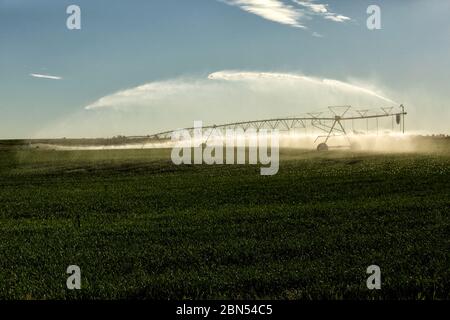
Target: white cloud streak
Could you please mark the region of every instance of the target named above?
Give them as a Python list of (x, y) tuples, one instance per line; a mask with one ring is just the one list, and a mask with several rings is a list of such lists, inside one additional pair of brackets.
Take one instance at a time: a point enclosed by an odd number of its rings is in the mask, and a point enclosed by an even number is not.
[(349, 17), (341, 15), (325, 15), (324, 18), (330, 20), (334, 21), (335, 22), (343, 22), (351, 20)]
[(63, 78), (59, 76), (50, 75), (42, 74), (31, 73), (30, 76), (36, 78), (40, 78), (54, 80), (62, 80)]
[(301, 1), (293, 0), (293, 2), (298, 4), (309, 9), (311, 11), (315, 13), (328, 13), (328, 5), (326, 4), (319, 4), (313, 3), (309, 1)]
[(344, 22), (352, 20), (349, 17), (330, 11), (327, 4), (316, 3), (312, 0), (301, 1), (299, 0), (291, 0), (292, 6), (280, 0), (221, 0), (229, 5), (235, 6), (245, 11), (259, 16), (267, 20), (293, 27), (307, 29), (304, 22), (314, 16), (320, 16), (328, 20), (336, 22)]
[(349, 21), (352, 19), (351, 18), (343, 15), (332, 12), (328, 9), (328, 5), (326, 4), (320, 4), (316, 3), (311, 0), (308, 1), (292, 0), (295, 3), (306, 8), (308, 10), (308, 14), (311, 15), (316, 15), (321, 16), (325, 19), (330, 20), (336, 22), (342, 22)]
[(293, 7), (293, 6), (284, 4), (282, 1), (276, 0), (225, 0), (225, 3), (230, 4), (228, 5), (236, 6), (247, 12), (257, 15), (265, 19), (282, 24), (288, 25), (293, 27), (302, 28), (306, 27), (300, 23), (301, 19), (304, 15), (302, 11)]

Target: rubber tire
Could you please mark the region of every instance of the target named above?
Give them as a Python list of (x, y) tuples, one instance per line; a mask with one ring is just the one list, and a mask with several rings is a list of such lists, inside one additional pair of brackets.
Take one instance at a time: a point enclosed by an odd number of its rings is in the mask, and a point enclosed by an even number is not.
[(328, 149), (329, 149), (327, 144), (325, 143), (320, 143), (317, 147), (317, 151), (328, 151)]

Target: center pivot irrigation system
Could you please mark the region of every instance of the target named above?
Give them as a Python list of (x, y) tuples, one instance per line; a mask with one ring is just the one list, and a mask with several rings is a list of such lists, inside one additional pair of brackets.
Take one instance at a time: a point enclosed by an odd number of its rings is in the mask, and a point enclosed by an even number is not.
[[(244, 131), (250, 128), (258, 130), (264, 129), (268, 130), (291, 131), (297, 129), (306, 129), (309, 127), (315, 128), (325, 133), (316, 137), (315, 143), (319, 142), (317, 146), (317, 151), (325, 151), (331, 148), (353, 147), (355, 145), (349, 137), (350, 133), (354, 135), (369, 134), (369, 121), (374, 120), (377, 135), (379, 131), (379, 119), (384, 118), (391, 118), (392, 128), (392, 133), (395, 129), (395, 123), (403, 134), (405, 131), (405, 116), (407, 114), (403, 105), (396, 107), (383, 107), (375, 109), (357, 109), (351, 106), (330, 106), (325, 111), (307, 113), (301, 116), (297, 116), (281, 118), (277, 118), (228, 123), (220, 125), (211, 125), (202, 127), (203, 130), (212, 129), (243, 129)], [(192, 127), (162, 132), (146, 136), (130, 137), (128, 138), (145, 138), (153, 140), (168, 140), (175, 131), (186, 130), (192, 133), (196, 128)], [(347, 145), (330, 146), (327, 144), (332, 137), (344, 137), (347, 141)], [(365, 127), (365, 131), (359, 131), (355, 130), (355, 122), (366, 120)]]

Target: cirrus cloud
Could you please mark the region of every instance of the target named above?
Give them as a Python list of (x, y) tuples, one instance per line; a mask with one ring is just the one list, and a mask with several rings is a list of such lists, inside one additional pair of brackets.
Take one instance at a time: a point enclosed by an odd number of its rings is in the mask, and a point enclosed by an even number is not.
[(225, 0), (224, 2), (230, 5), (239, 7), (243, 10), (261, 17), (268, 20), (282, 24), (289, 25), (293, 27), (302, 28), (306, 28), (300, 22), (301, 18), (305, 15), (302, 11), (297, 9), (278, 0)]
[(237, 7), (245, 11), (259, 16), (267, 20), (289, 26), (298, 28), (307, 29), (305, 22), (315, 16), (321, 16), (325, 19), (336, 22), (343, 22), (351, 20), (351, 18), (343, 15), (335, 13), (329, 10), (328, 4), (317, 3), (311, 0), (306, 0), (302, 1), (298, 0), (293, 0), (288, 4), (280, 0), (220, 0), (229, 5)]
[(58, 76), (43, 74), (31, 73), (30, 76), (36, 78), (48, 79), (53, 80), (62, 80), (62, 77)]

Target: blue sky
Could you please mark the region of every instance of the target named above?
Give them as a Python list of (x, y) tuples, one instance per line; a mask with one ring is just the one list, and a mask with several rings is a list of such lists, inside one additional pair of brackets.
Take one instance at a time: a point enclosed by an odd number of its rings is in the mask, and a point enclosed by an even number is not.
[[(344, 1), (309, 1), (269, 0), (281, 6), (278, 12), (254, 10), (257, 0), (191, 0), (129, 0), (0, 0), (0, 138), (20, 138), (44, 136), (106, 136), (121, 134), (142, 134), (184, 125), (189, 126), (195, 117), (203, 117), (204, 121), (239, 120), (254, 115), (264, 116), (281, 112), (280, 117), (298, 111), (285, 100), (290, 91), (262, 93), (249, 85), (241, 87), (236, 83), (222, 88), (216, 83), (213, 87), (205, 80), (210, 73), (226, 70), (257, 72), (299, 74), (360, 84), (380, 92), (410, 107), (411, 129), (448, 133), (450, 66), (450, 2), (438, 0)], [(135, 106), (137, 100), (121, 101), (120, 108), (112, 104), (110, 109), (89, 111), (84, 108), (119, 91), (153, 83), (159, 84), (143, 88), (151, 91), (164, 90), (164, 97), (152, 98), (147, 91), (143, 98), (144, 106)], [(378, 4), (382, 11), (382, 30), (369, 31), (366, 26), (366, 8), (371, 4)], [(66, 8), (73, 3), (81, 7), (82, 30), (67, 30), (66, 25)], [(299, 113), (322, 105), (320, 89), (312, 95), (297, 99)], [(308, 4), (327, 5), (327, 14), (336, 17), (349, 17), (341, 21), (335, 21), (311, 10)], [(260, 112), (258, 99), (267, 99), (273, 93), (273, 109)], [(59, 80), (33, 77), (29, 74), (52, 75), (63, 78)], [(226, 113), (229, 92), (230, 101), (241, 106)], [(168, 82), (176, 93), (166, 90)], [(206, 96), (198, 95), (204, 90)]]

